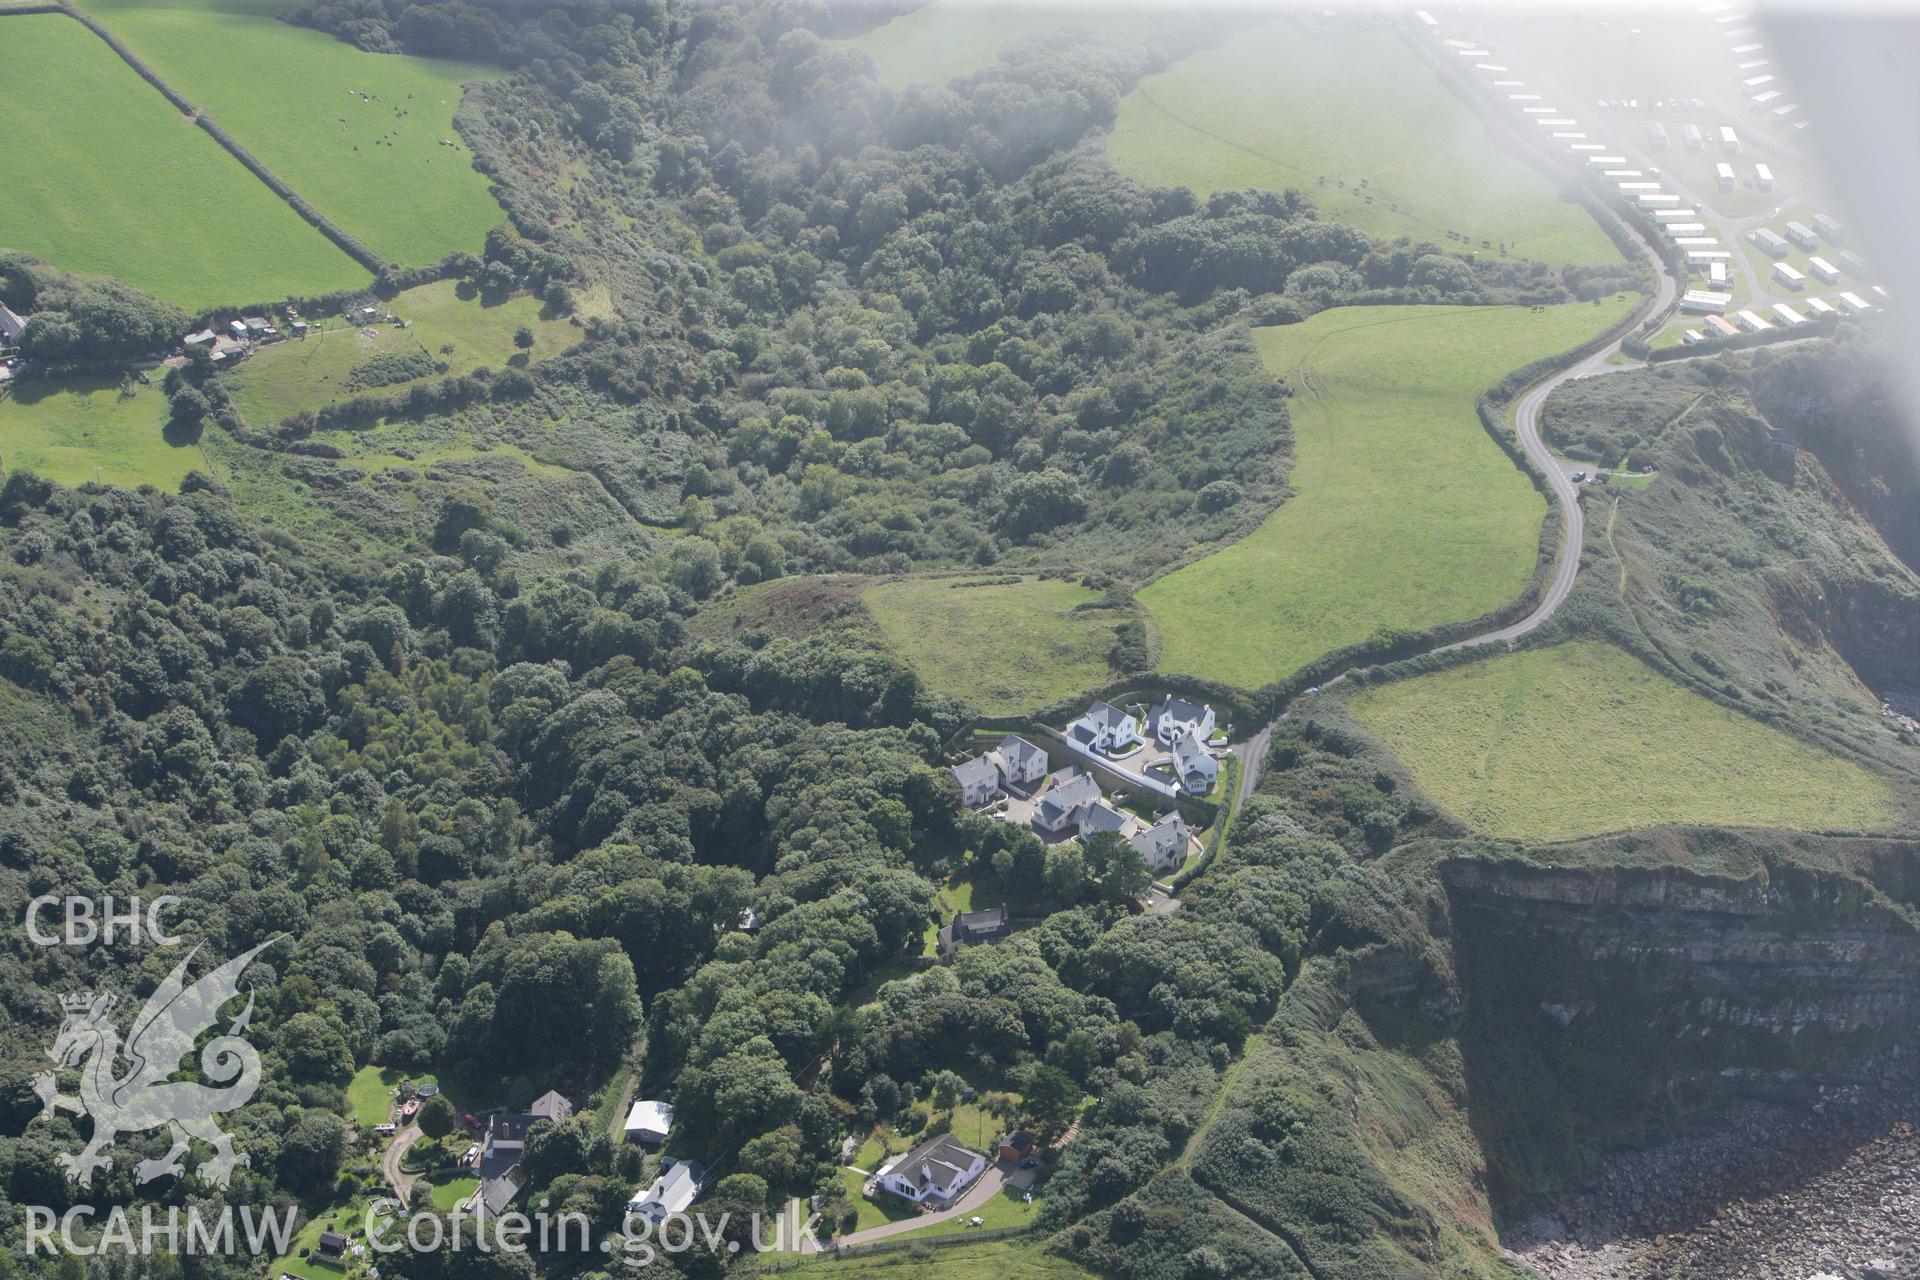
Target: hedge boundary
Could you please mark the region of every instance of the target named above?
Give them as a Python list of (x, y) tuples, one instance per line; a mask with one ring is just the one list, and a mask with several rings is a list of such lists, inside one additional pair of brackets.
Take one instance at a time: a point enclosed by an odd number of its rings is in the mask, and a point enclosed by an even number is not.
[(135, 52), (95, 18), (74, 6), (69, 0), (60, 0), (56, 3), (1, 7), (0, 16), (31, 14), (62, 14), (76, 21), (103, 41), (118, 57), (239, 162), (330, 242), (376, 277), (391, 272), (391, 265), (321, 212), (273, 172), (208, 115), (198, 109)]

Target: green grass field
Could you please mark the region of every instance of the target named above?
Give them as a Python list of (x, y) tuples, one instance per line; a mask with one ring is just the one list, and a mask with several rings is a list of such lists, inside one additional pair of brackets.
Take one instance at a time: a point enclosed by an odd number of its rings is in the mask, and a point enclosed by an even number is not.
[(1295, 187), (1311, 197), (1329, 220), (1348, 222), (1381, 237), (1409, 236), (1442, 241), (1448, 231), (1549, 264), (1618, 262), (1618, 252), (1588, 213), (1559, 195), (1552, 181), (1491, 142), (1478, 118), (1389, 30), (1372, 30), (1331, 38), (1310, 39), (1290, 21), (1282, 20), (1236, 36), (1224, 46), (1185, 58), (1160, 74), (1147, 77), (1122, 100), (1109, 143), (1110, 160), (1118, 171), (1148, 184), (1188, 186), (1203, 195), (1216, 189)]
[(390, 262), (427, 264), (454, 250), (479, 250), (486, 230), (504, 216), (451, 124), (466, 81), (498, 76), (499, 70), (445, 61), (363, 52), (322, 32), (286, 24), (274, 15), (295, 6), (290, 0), (87, 0), (85, 6), (191, 101), (208, 112), (246, 148), (318, 209)]
[[(535, 360), (555, 355), (578, 340), (580, 332), (565, 318), (541, 319), (542, 303), (533, 297), (518, 297), (492, 306), (459, 297), (455, 281), (440, 281), (403, 292), (388, 303), (392, 313), (410, 322), (408, 330), (380, 324), (356, 328), (332, 317), (306, 339), (267, 345), (225, 377), (235, 402), (251, 424), (263, 430), (298, 410), (311, 409), (358, 394), (347, 383), (354, 368), (377, 356), (425, 352), (458, 375), (483, 366), (500, 367), (522, 355), (512, 344), (516, 327), (525, 323), (535, 332), (535, 345), (526, 355)], [(406, 385), (369, 388), (368, 394), (386, 394)]]
[(1044, 1254), (1044, 1236), (1022, 1237), (978, 1243), (959, 1243), (938, 1249), (931, 1257), (917, 1257), (909, 1250), (894, 1250), (854, 1255), (841, 1259), (823, 1259), (798, 1268), (789, 1274), (805, 1277), (846, 1276), (858, 1275), (880, 1280), (918, 1278), (936, 1274), (942, 1280), (1093, 1280), (1093, 1274), (1067, 1260)]
[(1286, 675), (1321, 654), (1392, 629), (1419, 629), (1478, 616), (1520, 595), (1534, 568), (1545, 501), (1485, 432), (1473, 407), (1480, 393), (1512, 370), (1590, 339), (1631, 309), (1633, 294), (1595, 304), (1564, 304), (1534, 314), (1524, 308), (1360, 307), (1325, 311), (1300, 324), (1255, 331), (1264, 362), (1295, 389), (1290, 406), (1295, 437), (1294, 496), (1245, 539), (1173, 572), (1138, 593), (1158, 625), (1163, 647), (1160, 668), (1254, 687)]
[(408, 1074), (398, 1069), (368, 1065), (359, 1069), (349, 1083), (346, 1093), (350, 1117), (361, 1130), (370, 1131), (373, 1127), (386, 1122), (392, 1105), (391, 1092)]
[(876, 584), (862, 597), (890, 642), (934, 690), (966, 699), (984, 715), (1005, 715), (1028, 711), (1104, 682), (1110, 674), (1106, 656), (1121, 616), (1112, 609), (1083, 609), (1099, 601), (1099, 594), (1070, 580), (1027, 578), (1011, 584), (961, 585), (993, 579), (911, 578)]
[(117, 277), (188, 309), (347, 289), (369, 282), (367, 272), (317, 232), (205, 133), (187, 121), (85, 26), (60, 14), (6, 17), (0, 32), (0, 103), (6, 121), (0, 139), (0, 246), (27, 252), (69, 271)]
[(1152, 24), (1153, 15), (1148, 9), (1072, 10), (1042, 4), (966, 3), (959, 0), (934, 0), (840, 44), (868, 53), (882, 82), (895, 89), (917, 84), (942, 85), (987, 67), (1008, 46), (1021, 39), (1061, 29), (1089, 29), (1119, 35), (1142, 33)]
[(1347, 699), (1351, 712), (1405, 761), (1422, 787), (1460, 819), (1489, 834), (1522, 839), (1556, 839), (1672, 823), (1855, 830), (1880, 828), (1898, 820), (1891, 784), (1856, 764), (1739, 714), (1677, 684), (1616, 647), (1598, 642), (1571, 642), (1508, 655), (1362, 691)]
[(157, 382), (126, 398), (117, 379), (102, 377), (70, 381), (51, 388), (43, 384), (22, 384), (0, 402), (0, 468), (27, 470), (70, 487), (94, 481), (132, 488), (145, 483), (173, 491), (190, 470), (218, 474), (204, 449), (199, 444), (171, 443), (164, 435), (168, 404)]

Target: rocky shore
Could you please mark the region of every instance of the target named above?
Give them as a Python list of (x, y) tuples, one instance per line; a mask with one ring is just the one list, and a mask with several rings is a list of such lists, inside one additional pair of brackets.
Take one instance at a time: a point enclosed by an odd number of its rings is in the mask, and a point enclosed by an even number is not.
[(1551, 1280), (1920, 1280), (1920, 1135), (1912, 1108), (1827, 1106), (1811, 1111), (1756, 1104), (1743, 1108), (1711, 1133), (1680, 1135), (1659, 1146), (1621, 1154), (1594, 1187), (1535, 1205), (1503, 1234), (1510, 1256)]

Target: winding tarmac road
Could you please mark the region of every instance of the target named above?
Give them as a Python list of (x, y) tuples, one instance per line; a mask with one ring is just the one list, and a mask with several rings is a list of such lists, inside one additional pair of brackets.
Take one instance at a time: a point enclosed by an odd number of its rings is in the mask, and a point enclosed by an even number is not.
[[(1476, 646), (1506, 642), (1531, 632), (1548, 620), (1568, 598), (1577, 576), (1584, 536), (1584, 517), (1579, 500), (1578, 487), (1541, 437), (1540, 414), (1552, 392), (1571, 380), (1621, 368), (1611, 363), (1625, 338), (1636, 330), (1631, 328), (1621, 338), (1588, 357), (1548, 377), (1524, 393), (1514, 405), (1516, 433), (1529, 459), (1546, 477), (1561, 516), (1561, 533), (1553, 578), (1538, 604), (1525, 616), (1512, 624), (1449, 644), (1436, 646), (1429, 652), (1446, 652)], [(1249, 739), (1232, 748), (1241, 758), (1240, 799), (1243, 803), (1256, 787), (1275, 724), (1289, 713), (1290, 705)], [(1677, 296), (1678, 286), (1654, 246), (1640, 239), (1642, 252), (1654, 267), (1658, 287), (1649, 315), (1663, 314)], [(1345, 671), (1321, 683), (1321, 688), (1345, 679)]]

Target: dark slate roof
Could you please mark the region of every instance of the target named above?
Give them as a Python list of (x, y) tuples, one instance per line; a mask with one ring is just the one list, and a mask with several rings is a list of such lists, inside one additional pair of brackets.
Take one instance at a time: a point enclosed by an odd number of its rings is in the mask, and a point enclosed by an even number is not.
[(957, 932), (972, 934), (994, 933), (1005, 930), (1008, 926), (1008, 914), (1006, 908), (1002, 906), (961, 914), (957, 918)]
[(1124, 829), (1126, 822), (1126, 816), (1105, 803), (1093, 803), (1086, 806), (1078, 820), (1083, 833), (1108, 832), (1118, 832)]
[(1009, 734), (1002, 740), (997, 749), (1005, 760), (1013, 764), (1021, 763), (1037, 756), (1044, 761), (1045, 753), (1036, 745), (1016, 735)]
[(953, 775), (964, 790), (973, 785), (982, 784), (997, 788), (999, 781), (999, 771), (995, 763), (984, 755), (952, 767)]
[(1103, 701), (1096, 701), (1090, 707), (1084, 719), (1103, 726), (1118, 727), (1133, 720), (1129, 714)]
[(1012, 1148), (1023, 1153), (1032, 1149), (1034, 1142), (1031, 1135), (1021, 1130), (1015, 1130), (1001, 1138), (999, 1146)]
[(943, 1196), (950, 1194), (960, 1182), (973, 1161), (979, 1154), (966, 1147), (949, 1133), (937, 1136), (911, 1149), (894, 1168), (893, 1173), (905, 1181), (922, 1189), (932, 1188)]
[(348, 1243), (347, 1237), (339, 1232), (329, 1230), (321, 1232), (318, 1243), (320, 1251), (324, 1253), (335, 1254), (344, 1252)]
[(25, 321), (0, 302), (0, 337), (10, 342), (17, 341), (24, 331)]
[(1169, 694), (1157, 710), (1161, 717), (1170, 717), (1177, 722), (1196, 722), (1202, 719), (1205, 713), (1205, 708)]

